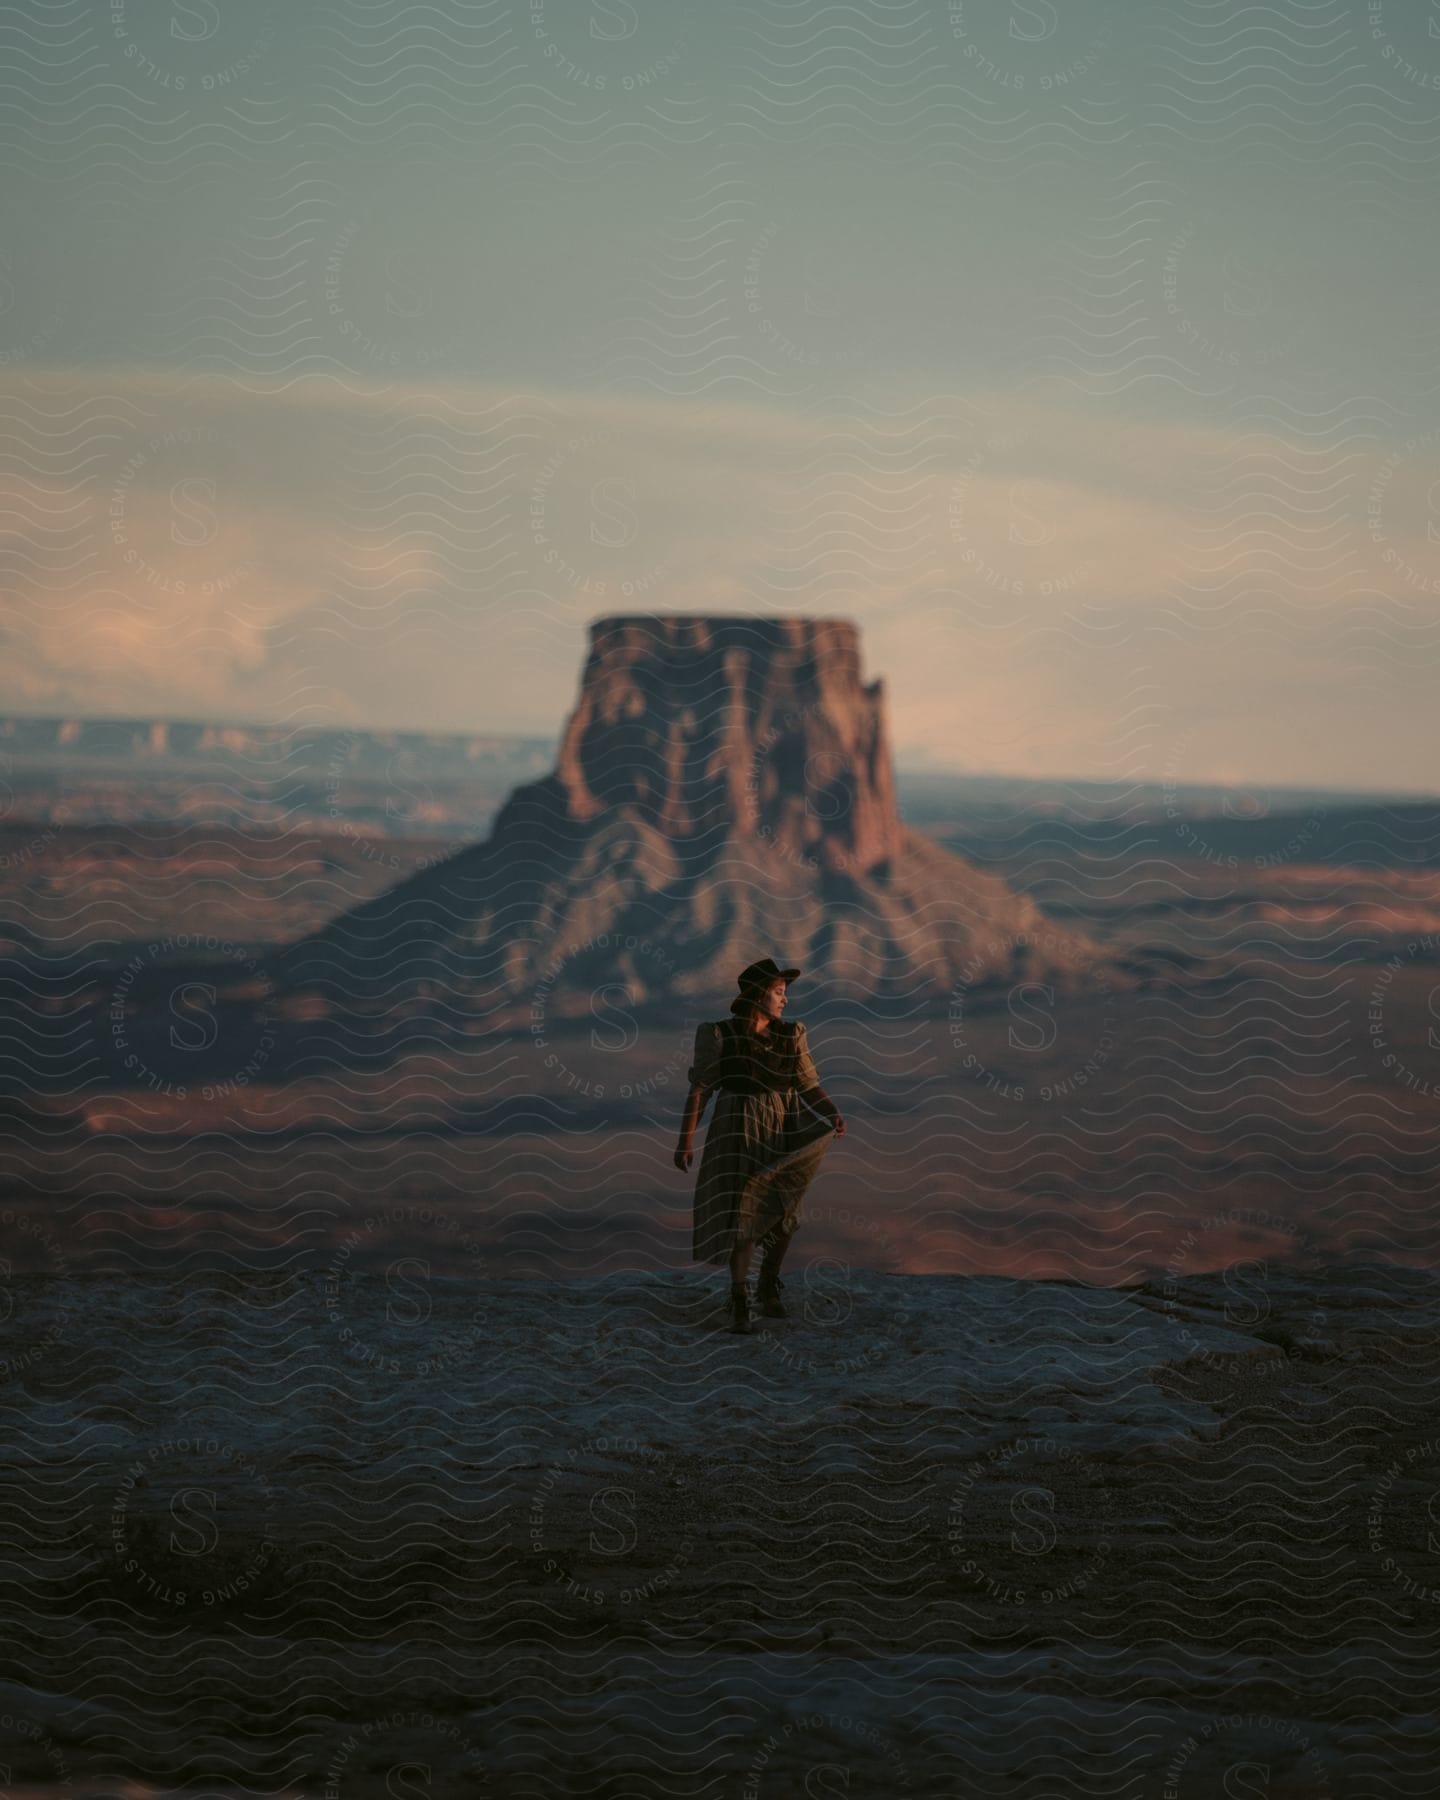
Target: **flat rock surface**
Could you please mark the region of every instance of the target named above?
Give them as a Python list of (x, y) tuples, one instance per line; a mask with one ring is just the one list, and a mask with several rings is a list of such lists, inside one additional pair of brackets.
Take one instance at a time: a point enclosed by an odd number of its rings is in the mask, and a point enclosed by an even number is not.
[(815, 1263), (786, 1281), (790, 1315), (740, 1337), (723, 1329), (723, 1275), (689, 1268), (554, 1282), (440, 1279), (419, 1256), (366, 1267), (339, 1256), (320, 1274), (244, 1273), (208, 1257), (181, 1280), (13, 1278), (0, 1326), (7, 1410), (0, 1475), (6, 1567), (1, 1761), (13, 1793), (350, 1795), (1109, 1795), (1421, 1795), (1440, 1770), (1440, 1383), (1440, 1285), (1430, 1273), (1382, 1263), (1293, 1272), (1270, 1264), (1125, 1290), (986, 1277), (890, 1276)]

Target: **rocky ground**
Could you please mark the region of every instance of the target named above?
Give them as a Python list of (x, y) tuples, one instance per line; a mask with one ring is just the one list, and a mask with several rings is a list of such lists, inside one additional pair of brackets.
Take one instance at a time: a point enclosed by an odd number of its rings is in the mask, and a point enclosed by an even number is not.
[(550, 1282), (440, 1279), (418, 1255), (376, 1261), (357, 1231), (322, 1270), (245, 1272), (234, 1255), (191, 1253), (182, 1278), (12, 1278), (0, 1314), (7, 1411), (1, 1491), (6, 1562), (2, 1763), (11, 1793), (348, 1795), (703, 1796), (1091, 1795), (1123, 1800), (1428, 1794), (1440, 1769), (1440, 1285), (1432, 1274), (1381, 1262), (1303, 1273), (1270, 1264), (1122, 1289), (985, 1277), (891, 1276), (813, 1261), (790, 1278), (791, 1317), (739, 1338), (722, 1330), (719, 1273), (688, 1269)]

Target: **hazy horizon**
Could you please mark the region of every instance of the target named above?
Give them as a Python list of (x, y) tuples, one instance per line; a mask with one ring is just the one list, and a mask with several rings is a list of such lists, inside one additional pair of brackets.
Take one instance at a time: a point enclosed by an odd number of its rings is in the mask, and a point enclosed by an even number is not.
[[(463, 731), (446, 731), (420, 723), (392, 724), (373, 722), (362, 727), (289, 724), (285, 721), (235, 717), (205, 718), (170, 715), (158, 720), (146, 715), (95, 712), (84, 715), (11, 712), (0, 714), (0, 732), (11, 722), (71, 721), (86, 724), (164, 723), (167, 727), (192, 726), (201, 729), (286, 731), (299, 735), (320, 729), (342, 733), (362, 729), (378, 736), (411, 736), (428, 739), (485, 737), (558, 749), (563, 735), (563, 723), (547, 731), (526, 732), (494, 730), (480, 724)], [(1072, 785), (1121, 791), (1141, 786), (1164, 786), (1176, 792), (1251, 792), (1265, 784), (1148, 781), (1103, 781), (1069, 772), (986, 769), (925, 762), (895, 754), (893, 761), (897, 777), (932, 777), (979, 782)], [(1337, 784), (1304, 784), (1270, 789), (1274, 794), (1304, 797), (1320, 794), (1386, 801), (1440, 799), (1440, 789), (1398, 788), (1355, 788)], [(143, 780), (145, 766), (138, 763), (132, 773)]]

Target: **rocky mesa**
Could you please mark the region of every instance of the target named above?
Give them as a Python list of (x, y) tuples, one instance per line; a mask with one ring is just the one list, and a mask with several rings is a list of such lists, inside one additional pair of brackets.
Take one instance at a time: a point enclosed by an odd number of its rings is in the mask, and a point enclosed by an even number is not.
[(623, 992), (635, 1006), (730, 994), (735, 971), (761, 953), (793, 958), (818, 996), (908, 1011), (934, 1009), (952, 990), (1034, 978), (1062, 991), (1082, 988), (1102, 971), (1113, 988), (1141, 980), (1081, 933), (1051, 922), (1029, 898), (906, 826), (897, 809), (883, 681), (863, 679), (859, 629), (842, 617), (611, 615), (592, 622), (588, 658), (552, 773), (514, 789), (485, 841), (435, 863), (285, 950), (279, 984), (293, 1005), (306, 998), (358, 1014), (421, 1010), (496, 1017), (544, 984), (554, 1012), (583, 1011), (598, 990)]

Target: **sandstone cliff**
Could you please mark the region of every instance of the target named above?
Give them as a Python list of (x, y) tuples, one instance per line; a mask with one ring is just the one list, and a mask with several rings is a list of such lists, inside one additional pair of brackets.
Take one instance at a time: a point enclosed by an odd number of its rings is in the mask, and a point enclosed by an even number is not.
[(1030, 900), (905, 826), (897, 811), (882, 682), (863, 680), (858, 629), (843, 618), (616, 615), (595, 620), (579, 693), (551, 774), (514, 790), (486, 841), (425, 869), (285, 952), (281, 985), (363, 1013), (418, 1010), (492, 1015), (543, 990), (550, 1013), (584, 1012), (597, 990), (622, 988), (634, 1004), (732, 994), (736, 970), (770, 953), (803, 967), (808, 994), (911, 1008), (938, 1005), (957, 988), (1036, 977), (1063, 989), (1085, 986), (1101, 966), (1111, 986), (1134, 982), (1083, 935), (1051, 923)]

